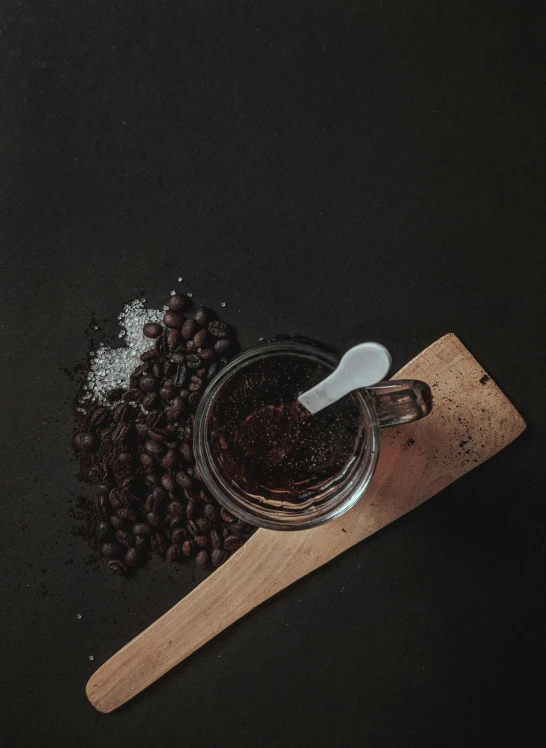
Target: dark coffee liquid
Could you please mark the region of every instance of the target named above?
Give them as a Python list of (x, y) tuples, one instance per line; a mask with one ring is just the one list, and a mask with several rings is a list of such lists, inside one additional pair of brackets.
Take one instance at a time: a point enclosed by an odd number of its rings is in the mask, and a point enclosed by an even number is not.
[(340, 480), (346, 472), (362, 438), (360, 410), (353, 396), (348, 396), (312, 417), (297, 401), (299, 395), (326, 377), (332, 371), (326, 365), (295, 354), (279, 354), (246, 365), (225, 384), (215, 402), (211, 418), (210, 442), (214, 458), (227, 479), (247, 493), (268, 498), (293, 502), (302, 501), (333, 481)]

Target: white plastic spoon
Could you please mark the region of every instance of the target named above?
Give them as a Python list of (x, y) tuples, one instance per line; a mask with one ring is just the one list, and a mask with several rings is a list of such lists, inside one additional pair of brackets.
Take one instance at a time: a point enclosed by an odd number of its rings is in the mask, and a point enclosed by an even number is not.
[(312, 388), (300, 396), (298, 400), (311, 414), (315, 414), (338, 400), (353, 390), (369, 387), (384, 379), (391, 366), (391, 357), (387, 349), (379, 343), (369, 342), (357, 345), (345, 353), (335, 371)]

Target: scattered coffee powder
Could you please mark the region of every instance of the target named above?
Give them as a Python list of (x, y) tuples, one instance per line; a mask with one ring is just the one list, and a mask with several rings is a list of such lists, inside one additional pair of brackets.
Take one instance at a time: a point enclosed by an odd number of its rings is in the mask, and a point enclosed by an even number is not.
[(218, 370), (237, 349), (232, 329), (209, 309), (201, 307), (187, 320), (185, 314), (191, 303), (189, 296), (173, 293), (163, 311), (145, 309), (143, 301), (137, 300), (127, 305), (119, 317), (126, 346), (114, 349), (102, 345), (92, 354), (89, 372), (75, 410), (74, 449), (79, 462), (79, 478), (96, 487), (97, 496), (78, 506), (78, 515), (82, 521), (81, 531), (93, 547), (107, 559), (110, 570), (117, 575), (129, 575), (154, 552), (172, 562), (195, 556), (200, 568), (216, 568), (242, 545), (254, 529), (233, 517), (217, 503), (205, 488), (195, 462), (192, 448), (194, 416), (203, 392)]

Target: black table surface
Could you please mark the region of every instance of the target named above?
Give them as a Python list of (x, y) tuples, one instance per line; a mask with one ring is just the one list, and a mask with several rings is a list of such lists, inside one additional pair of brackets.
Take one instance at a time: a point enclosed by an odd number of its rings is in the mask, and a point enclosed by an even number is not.
[[(327, 2), (34, 2), (5, 2), (1, 12), (1, 139), (2, 436), (0, 745), (5, 746), (338, 746), (484, 746), (501, 737), (525, 742), (542, 730), (545, 657), (545, 481), (544, 310), (546, 206), (543, 14), (520, 2), (345, 1)], [(74, 381), (64, 372), (85, 359), (89, 336), (113, 335), (124, 302), (142, 293), (155, 306), (168, 296), (178, 277), (200, 303), (224, 308), (245, 345), (278, 332), (307, 335), (342, 349), (371, 338), (389, 345), (397, 368), (447, 331), (457, 333), (521, 411), (529, 428), (514, 444), (419, 508), (262, 606), (112, 716), (99, 715), (85, 700), (84, 685), (93, 670), (200, 581), (192, 567), (152, 563), (132, 581), (114, 577), (101, 565), (86, 565), (89, 548), (71, 533), (73, 497), (79, 490), (70, 444)], [(102, 329), (89, 332), (93, 316)]]

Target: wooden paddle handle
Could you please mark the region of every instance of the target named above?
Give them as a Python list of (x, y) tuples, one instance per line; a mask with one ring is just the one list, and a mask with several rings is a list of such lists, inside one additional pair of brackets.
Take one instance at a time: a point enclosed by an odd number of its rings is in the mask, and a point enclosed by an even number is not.
[(96, 671), (87, 684), (87, 695), (91, 703), (101, 712), (110, 712), (126, 702), (227, 627), (265, 600), (409, 511), (500, 450), (524, 430), (526, 424), (511, 404), (458, 339), (450, 334), (437, 341), (402, 369), (396, 377), (422, 379), (430, 384), (435, 399), (432, 414), (420, 421), (382, 432), (381, 457), (371, 484), (362, 500), (342, 517), (318, 528), (291, 533), (260, 530), (221, 567), (164, 615), (124, 647)]

